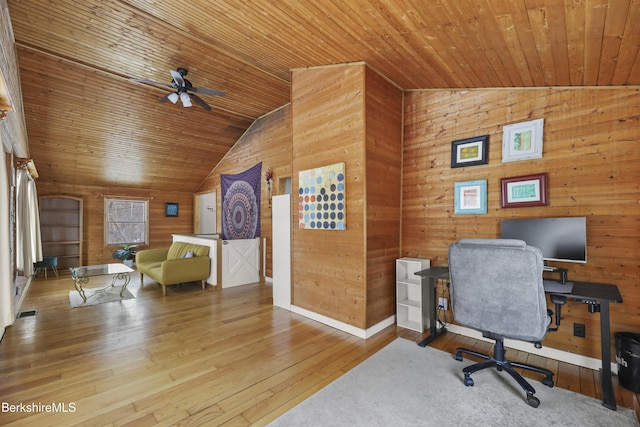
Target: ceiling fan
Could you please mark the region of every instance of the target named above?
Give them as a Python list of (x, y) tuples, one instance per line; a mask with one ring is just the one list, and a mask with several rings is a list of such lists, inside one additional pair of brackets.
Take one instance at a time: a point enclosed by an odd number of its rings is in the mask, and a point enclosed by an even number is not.
[(180, 67), (175, 70), (170, 70), (172, 78), (171, 84), (167, 84), (149, 80), (142, 79), (130, 78), (131, 81), (151, 84), (174, 89), (175, 91), (168, 94), (159, 99), (159, 103), (165, 103), (169, 101), (175, 104), (179, 99), (185, 107), (192, 107), (192, 100), (206, 110), (213, 110), (208, 104), (195, 93), (206, 94), (220, 96), (226, 96), (225, 92), (213, 89), (201, 88), (195, 87), (184, 77), (188, 74), (188, 70)]

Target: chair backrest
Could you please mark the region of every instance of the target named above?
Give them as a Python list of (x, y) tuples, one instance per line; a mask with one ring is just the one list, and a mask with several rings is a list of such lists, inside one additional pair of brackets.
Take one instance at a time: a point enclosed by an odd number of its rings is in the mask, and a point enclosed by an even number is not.
[(183, 258), (187, 252), (192, 252), (192, 255), (196, 257), (205, 256), (209, 256), (209, 246), (201, 245), (191, 243), (176, 241), (171, 244), (171, 245), (167, 254), (167, 259), (176, 259)]
[(507, 239), (462, 239), (449, 247), (450, 288), (454, 319), (461, 324), (483, 332), (496, 334), (508, 338), (534, 342), (543, 340), (550, 321), (547, 310), (542, 277), (543, 267), (542, 254), (538, 248), (527, 246), (524, 241)]

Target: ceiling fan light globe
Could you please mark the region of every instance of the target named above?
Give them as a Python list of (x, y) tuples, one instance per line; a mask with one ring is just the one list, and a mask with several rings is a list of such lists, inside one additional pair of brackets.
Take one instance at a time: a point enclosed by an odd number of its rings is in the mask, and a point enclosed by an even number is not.
[(175, 92), (168, 95), (168, 100), (172, 102), (175, 105), (179, 98), (179, 95)]
[(191, 107), (192, 105), (191, 100), (188, 94), (184, 92), (180, 94), (180, 98), (184, 107)]

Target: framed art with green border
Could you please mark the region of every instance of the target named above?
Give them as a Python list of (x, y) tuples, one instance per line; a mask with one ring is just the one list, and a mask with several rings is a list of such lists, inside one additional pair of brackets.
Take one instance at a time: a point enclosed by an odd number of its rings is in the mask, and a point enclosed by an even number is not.
[(503, 127), (503, 135), (502, 162), (508, 162), (539, 158), (541, 158), (543, 153), (543, 134), (544, 118), (535, 120), (509, 125)]
[(530, 207), (533, 206), (545, 206), (548, 204), (547, 197), (547, 173), (541, 173), (501, 179), (501, 204), (502, 208)]
[(487, 180), (472, 180), (474, 181), (456, 182), (454, 185), (454, 214), (487, 214)]

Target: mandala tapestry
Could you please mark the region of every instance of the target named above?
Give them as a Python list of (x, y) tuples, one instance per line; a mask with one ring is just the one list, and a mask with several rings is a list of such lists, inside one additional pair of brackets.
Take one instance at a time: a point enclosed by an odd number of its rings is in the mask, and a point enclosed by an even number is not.
[(262, 162), (250, 169), (237, 175), (221, 175), (222, 207), (222, 238), (226, 240), (245, 239), (253, 239), (260, 236), (260, 210), (261, 170)]

